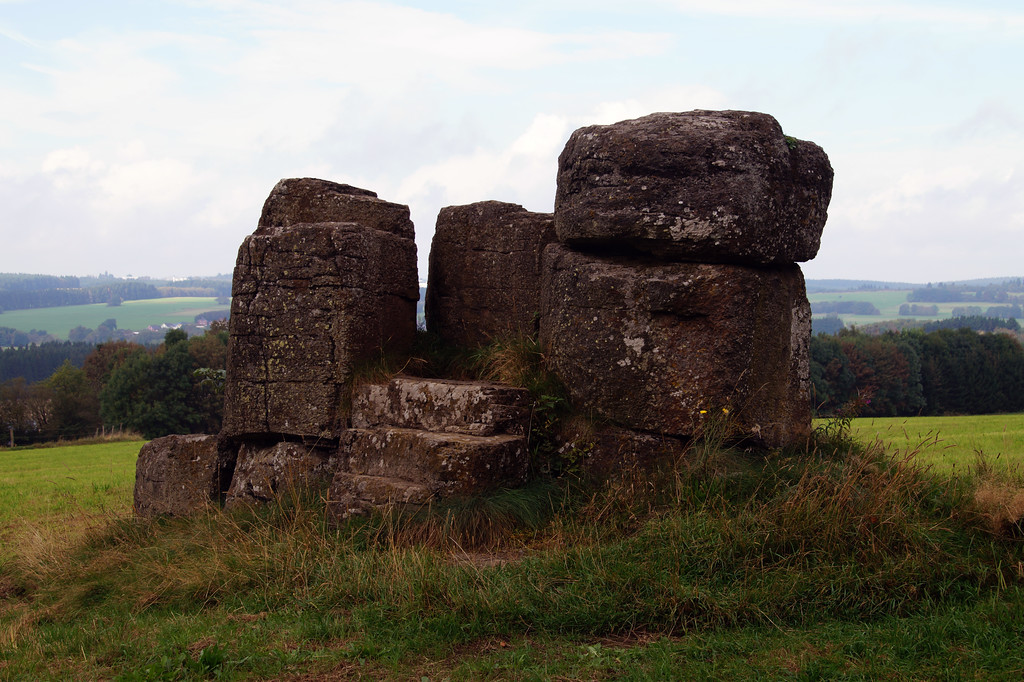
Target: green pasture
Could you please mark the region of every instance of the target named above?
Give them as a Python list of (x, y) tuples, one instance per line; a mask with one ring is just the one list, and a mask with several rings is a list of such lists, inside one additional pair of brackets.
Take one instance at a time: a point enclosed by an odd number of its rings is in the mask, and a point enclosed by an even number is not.
[(32, 449), (0, 449), (0, 539), (24, 523), (39, 524), (46, 526), (65, 526), (77, 517), (100, 515), (122, 515), (130, 508), (137, 455), (144, 441), (126, 441)]
[(78, 326), (94, 329), (107, 319), (114, 318), (119, 329), (141, 330), (151, 325), (192, 323), (196, 315), (204, 312), (229, 309), (228, 305), (218, 304), (215, 297), (174, 297), (167, 298), (127, 301), (118, 307), (98, 304), (6, 311), (0, 315), (0, 326), (26, 331), (33, 329), (44, 330), (59, 338), (66, 339), (70, 330)]
[(985, 465), (1018, 475), (1024, 462), (1024, 414), (989, 415), (928, 417), (863, 418), (852, 420), (851, 431), (854, 436), (864, 442), (881, 441), (888, 452), (901, 455), (917, 451), (916, 459), (919, 463), (929, 466), (935, 473), (946, 474), (976, 472), (982, 457)]
[[(847, 326), (854, 325), (860, 326), (894, 319), (937, 320), (950, 318), (954, 307), (969, 305), (980, 305), (983, 309), (995, 303), (969, 303), (961, 302), (937, 303), (939, 314), (934, 316), (899, 316), (899, 306), (907, 302), (907, 296), (912, 290), (904, 289), (902, 290), (857, 290), (837, 292), (816, 292), (807, 294), (810, 302), (832, 302), (865, 301), (872, 303), (882, 313), (878, 315), (853, 315), (840, 313), (839, 316)], [(924, 302), (919, 305), (933, 305), (928, 302)], [(822, 313), (815, 317), (824, 317)]]

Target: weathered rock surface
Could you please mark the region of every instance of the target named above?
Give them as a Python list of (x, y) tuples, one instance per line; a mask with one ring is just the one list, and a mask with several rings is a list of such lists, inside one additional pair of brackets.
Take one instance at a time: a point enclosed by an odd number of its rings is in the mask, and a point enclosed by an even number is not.
[(817, 254), (831, 196), (833, 172), (825, 152), (815, 144), (785, 136), (778, 122), (767, 114), (737, 111), (695, 111), (680, 113), (659, 113), (607, 126), (591, 126), (574, 131), (560, 156), (554, 219), (559, 241), (583, 248), (629, 248), (654, 254), (663, 259), (711, 263), (784, 264), (809, 260)]
[(525, 390), (484, 382), (471, 382), (398, 377), (385, 384), (360, 386), (355, 391), (352, 404), (353, 428), (347, 431), (338, 449), (342, 460), (329, 494), (332, 513), (340, 517), (392, 503), (420, 505), (435, 499), (483, 494), (500, 486), (517, 486), (525, 482), (530, 461), (525, 433), (529, 416), (529, 395)]
[(459, 496), (482, 493), (500, 485), (517, 485), (524, 482), (528, 464), (525, 437), (512, 435), (478, 436), (454, 433), (437, 433), (413, 429), (385, 428), (369, 430), (352, 429), (341, 447), (348, 456), (346, 470), (354, 474), (389, 477), (420, 483), (438, 497)]
[(327, 491), (336, 472), (339, 460), (336, 449), (325, 449), (294, 442), (280, 442), (270, 446), (243, 444), (239, 451), (233, 477), (225, 501), (225, 507), (229, 509), (240, 505), (268, 503), (283, 494), (294, 493), (299, 495)]
[(528, 390), (495, 383), (415, 378), (398, 376), (385, 384), (364, 384), (353, 390), (352, 423), (353, 428), (367, 429), (386, 426), (482, 436), (501, 434), (525, 435), (527, 427), (531, 400)]
[[(285, 226), (263, 225), (240, 246), (234, 277), (223, 434), (233, 437), (272, 434), (334, 438), (347, 426), (347, 404), (352, 372), (359, 363), (375, 360), (384, 352), (405, 350), (415, 334), (415, 309), (419, 294), (415, 242), (400, 229), (390, 231), (352, 222), (288, 223), (292, 216), (308, 217), (311, 209), (289, 195), (281, 189), (290, 181), (281, 181), (264, 210)], [(343, 216), (347, 197), (387, 204), (371, 197), (332, 193), (328, 218)], [(405, 206), (387, 210), (408, 217)], [(299, 187), (307, 190), (309, 182), (301, 181)]]
[(304, 223), (335, 222), (353, 222), (367, 227), (392, 233), (405, 239), (415, 239), (414, 228), (408, 207), (379, 199), (375, 192), (325, 180), (310, 178), (282, 179), (273, 189), (265, 202), (259, 223), (258, 234), (263, 228), (282, 227)]
[(391, 477), (362, 475), (339, 471), (332, 484), (329, 494), (329, 513), (339, 519), (354, 515), (364, 514), (371, 508), (378, 508), (390, 505), (417, 507), (425, 505), (433, 499), (433, 493), (424, 485), (406, 480)]
[(583, 475), (593, 480), (601, 481), (630, 475), (638, 471), (647, 472), (664, 463), (671, 463), (684, 457), (688, 449), (686, 439), (667, 435), (632, 431), (606, 424), (590, 425), (585, 431), (575, 430), (571, 426), (558, 436), (561, 443), (559, 455), (568, 466), (576, 468)]
[(134, 511), (141, 516), (169, 515), (188, 515), (218, 502), (231, 477), (234, 461), (229, 455), (219, 450), (217, 435), (172, 435), (152, 440), (141, 448), (137, 461), (134, 494)]
[(468, 205), (447, 207), (440, 210), (430, 252), (429, 278), (425, 304), (426, 325), (429, 330), (458, 345), (481, 345), (502, 334), (531, 335), (535, 333), (539, 308), (539, 282), (541, 254), (545, 245), (556, 240), (552, 214), (531, 212), (516, 204), (493, 201), (485, 201)]
[(561, 245), (550, 245), (545, 253), (540, 339), (550, 362), (569, 390), (576, 406), (628, 429), (668, 435), (691, 435), (697, 432), (706, 415), (729, 408), (733, 423), (751, 438), (770, 446), (793, 443), (807, 436), (810, 426), (808, 345), (811, 318), (802, 275), (797, 265), (768, 268), (687, 263), (664, 263), (652, 260), (615, 258), (580, 253)]

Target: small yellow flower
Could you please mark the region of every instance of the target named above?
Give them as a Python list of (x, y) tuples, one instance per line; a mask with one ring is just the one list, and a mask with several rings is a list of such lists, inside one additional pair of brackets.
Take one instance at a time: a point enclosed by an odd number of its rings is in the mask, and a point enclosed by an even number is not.
[(700, 410), (700, 414), (703, 415), (703, 414), (707, 414), (707, 410)]
[(722, 410), (722, 412), (726, 415), (730, 414), (728, 409), (723, 407)]

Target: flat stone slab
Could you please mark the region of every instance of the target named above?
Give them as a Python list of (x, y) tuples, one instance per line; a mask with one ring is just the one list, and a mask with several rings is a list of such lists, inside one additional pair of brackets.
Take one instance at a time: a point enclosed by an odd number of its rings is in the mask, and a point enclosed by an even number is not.
[(134, 512), (141, 516), (154, 516), (163, 514), (179, 516), (191, 514), (217, 503), (229, 480), (234, 463), (230, 457), (219, 451), (217, 435), (172, 435), (151, 440), (141, 448), (136, 465), (136, 477), (134, 491)]
[(555, 207), (556, 232), (560, 241), (584, 249), (642, 250), (664, 260), (763, 265), (793, 263), (812, 259), (818, 250), (832, 191), (833, 170), (824, 151), (813, 143), (785, 136), (778, 121), (764, 113), (736, 111), (695, 111), (679, 113), (659, 113), (606, 126), (590, 126), (574, 131), (560, 156)]
[(531, 399), (528, 390), (494, 383), (397, 377), (385, 384), (362, 384), (354, 390), (352, 404), (352, 427), (362, 429), (385, 427), (395, 427), (481, 436), (504, 434), (525, 435), (528, 424)]
[(477, 436), (455, 433), (436, 433), (414, 429), (382, 428), (378, 429), (350, 429), (338, 450), (343, 459), (343, 470), (351, 474), (388, 477), (418, 482), (437, 497), (468, 496), (482, 493), (501, 486), (521, 485), (526, 480), (529, 458), (525, 437), (512, 435)]

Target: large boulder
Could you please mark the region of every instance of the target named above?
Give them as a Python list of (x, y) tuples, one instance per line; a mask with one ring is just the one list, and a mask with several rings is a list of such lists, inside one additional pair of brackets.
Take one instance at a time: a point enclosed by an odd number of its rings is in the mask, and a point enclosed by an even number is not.
[(299, 496), (326, 492), (336, 472), (339, 459), (335, 448), (320, 448), (296, 442), (280, 442), (273, 445), (243, 444), (239, 451), (233, 477), (225, 501), (225, 508), (271, 502), (286, 494)]
[(217, 436), (207, 435), (173, 435), (151, 440), (141, 448), (136, 465), (136, 478), (134, 490), (134, 511), (141, 516), (168, 515), (188, 515), (217, 503), (231, 478), (235, 462), (230, 452), (220, 448)]
[(785, 136), (778, 122), (768, 114), (737, 111), (694, 111), (682, 113), (660, 113), (605, 126), (590, 126), (574, 131), (560, 156), (555, 207), (555, 222), (559, 241), (583, 248), (636, 249), (666, 259), (711, 263), (782, 264), (809, 260), (817, 254), (831, 196), (833, 172), (825, 152), (815, 144)]
[[(383, 353), (408, 349), (414, 336), (418, 287), (415, 243), (401, 224), (389, 231), (377, 223), (339, 222), (290, 223), (289, 216), (310, 217), (310, 211), (273, 193), (263, 219), (284, 225), (261, 225), (240, 247), (234, 275), (223, 434), (233, 437), (267, 434), (336, 438), (347, 425), (347, 407), (353, 372), (360, 364), (378, 360)], [(379, 215), (389, 211), (396, 221), (407, 220), (408, 210), (358, 193), (349, 204), (335, 191), (327, 218), (346, 217), (345, 207), (357, 206), (353, 218), (360, 219), (363, 199), (372, 201)], [(308, 189), (305, 180), (298, 187)]]
[(687, 436), (700, 433), (709, 417), (726, 415), (739, 433), (763, 445), (777, 446), (798, 442), (809, 434), (810, 418), (808, 357), (810, 314), (802, 275), (797, 265), (768, 268), (688, 263), (665, 263), (649, 259), (599, 256), (581, 253), (556, 243), (545, 251), (540, 341), (554, 370), (566, 385), (577, 409), (627, 429), (659, 434)]
[(482, 345), (494, 337), (506, 334), (529, 336), (535, 334), (539, 309), (539, 280), (541, 255), (545, 245), (556, 240), (552, 214), (531, 212), (516, 204), (493, 201), (485, 201), (468, 205), (443, 208), (439, 213), (429, 258), (429, 278), (425, 304), (426, 327), (448, 341), (461, 345)]

